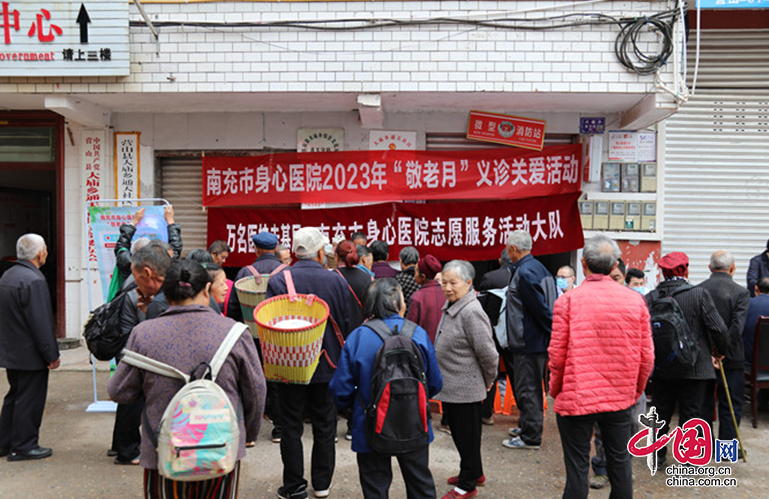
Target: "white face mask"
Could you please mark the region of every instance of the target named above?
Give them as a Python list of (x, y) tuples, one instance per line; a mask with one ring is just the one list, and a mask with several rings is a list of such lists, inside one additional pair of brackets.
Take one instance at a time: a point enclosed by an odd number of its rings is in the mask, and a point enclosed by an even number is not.
[(646, 287), (642, 286), (638, 287), (633, 287), (629, 288), (631, 289), (638, 292), (643, 295), (644, 295), (648, 292), (647, 291)]

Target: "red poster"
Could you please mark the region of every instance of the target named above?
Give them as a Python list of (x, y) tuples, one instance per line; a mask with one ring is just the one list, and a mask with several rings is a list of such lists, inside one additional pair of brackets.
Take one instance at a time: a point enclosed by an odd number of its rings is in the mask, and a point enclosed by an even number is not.
[(540, 151), (543, 149), (546, 121), (485, 112), (471, 111), (468, 123), (467, 138)]
[(572, 193), (580, 190), (581, 145), (549, 146), (540, 152), (509, 148), (480, 151), (363, 151), (273, 154), (253, 157), (203, 157), (203, 205), (211, 207), (280, 205), (290, 204), (340, 202), (384, 202), (414, 200), (518, 199)]
[(317, 227), (331, 238), (340, 235), (348, 239), (354, 231), (362, 231), (368, 235), (369, 242), (378, 239), (386, 241), (390, 246), (391, 259), (395, 259), (404, 246), (415, 246), (422, 255), (432, 254), (441, 260), (462, 259), (474, 261), (497, 259), (510, 231), (523, 228), (533, 234), (533, 254), (547, 254), (571, 251), (583, 247), (583, 235), (577, 204), (578, 192), (549, 197), (502, 201), (415, 204), (411, 203), (387, 203), (346, 208), (309, 210), (273, 208), (236, 209), (214, 208), (208, 210), (208, 243), (221, 238), (232, 248), (227, 265), (244, 266), (253, 263), (255, 254), (251, 239), (253, 234), (266, 230), (275, 233), (283, 244), (291, 248), (292, 233), (304, 225)]

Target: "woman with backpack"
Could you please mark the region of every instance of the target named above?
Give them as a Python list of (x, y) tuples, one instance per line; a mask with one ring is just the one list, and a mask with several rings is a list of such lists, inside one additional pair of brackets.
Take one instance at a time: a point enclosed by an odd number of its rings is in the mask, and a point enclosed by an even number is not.
[[(375, 400), (382, 401), (381, 393), (372, 393), (372, 383), (376, 385), (375, 375), (382, 372), (375, 367), (375, 360), (386, 344), (378, 332), (372, 328), (375, 322), (369, 321), (356, 329), (349, 335), (342, 350), (337, 369), (329, 385), (335, 403), (341, 408), (352, 408), (352, 450), (356, 452), (363, 497), (367, 499), (385, 499), (389, 497), (389, 488), (392, 481), (391, 456), (395, 455), (398, 460), (405, 483), (409, 499), (435, 499), (436, 493), (433, 478), (429, 468), (429, 443), (433, 438), (427, 407), (419, 407), (413, 413), (404, 411), (394, 414), (390, 412), (397, 403), (393, 402), (387, 411), (388, 415), (399, 423), (399, 429), (405, 432), (407, 428), (423, 428), (424, 436), (412, 450), (404, 449), (397, 453), (376, 451), (373, 447), (379, 447), (379, 441), (368, 432), (372, 424), (364, 410)], [(401, 287), (394, 278), (383, 278), (373, 281), (369, 287), (363, 316), (381, 321), (387, 335), (402, 331), (407, 338), (409, 331), (413, 332), (409, 346), (419, 351), (429, 399), (441, 390), (442, 378), (437, 363), (433, 346), (424, 329), (403, 319), (406, 308)], [(390, 342), (395, 338), (389, 337), (386, 342)]]
[[(206, 498), (236, 498), (239, 479), (239, 462), (245, 455), (245, 442), (256, 440), (263, 414), (265, 395), (265, 380), (253, 341), (246, 328), (238, 329), (234, 321), (218, 314), (209, 306), (212, 279), (200, 263), (192, 260), (175, 261), (167, 271), (162, 289), (171, 307), (154, 320), (144, 322), (135, 327), (126, 346), (126, 350), (143, 355), (172, 367), (183, 373), (202, 376), (206, 369), (203, 363), (211, 364), (218, 350), (233, 329), (234, 343), (214, 379), (216, 384), (223, 389), (232, 407), (242, 407), (237, 416), (239, 433), (232, 441), (236, 462), (231, 472), (217, 478), (191, 481), (172, 480), (160, 474), (158, 468), (167, 464), (159, 461), (157, 447), (153, 442), (161, 423), (161, 418), (174, 397), (185, 385), (185, 381), (135, 367), (128, 362), (128, 352), (109, 383), (108, 390), (111, 398), (122, 404), (144, 396), (146, 400), (145, 424), (143, 428), (140, 463), (145, 468), (143, 489), (146, 498), (172, 497), (201, 499)], [(205, 464), (205, 449), (199, 449), (189, 458)]]
[(443, 308), (443, 318), (436, 337), (435, 346), (438, 364), (444, 377), (444, 388), (436, 399), (440, 400), (451, 431), (451, 436), (460, 455), (460, 474), (447, 479), (447, 483), (455, 486), (442, 499), (470, 498), (477, 495), (476, 486), (485, 485), (486, 479), (483, 473), (481, 454), (481, 438), (483, 401), (497, 376), (499, 358), (492, 336), (492, 330), (488, 318), (476, 296), (472, 283), (475, 274), (473, 266), (468, 261), (454, 260), (444, 265), (442, 273), (442, 286), (447, 302)]

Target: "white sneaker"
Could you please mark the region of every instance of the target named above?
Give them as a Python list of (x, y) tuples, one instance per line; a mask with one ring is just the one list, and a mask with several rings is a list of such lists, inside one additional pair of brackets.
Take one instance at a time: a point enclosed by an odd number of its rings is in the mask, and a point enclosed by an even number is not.
[(510, 428), (509, 431), (509, 435), (512, 437), (518, 437), (520, 436), (522, 432), (521, 428), (517, 427), (515, 428)]
[(330, 493), (330, 487), (329, 489), (321, 490), (315, 490), (313, 491), (314, 497), (319, 498), (324, 498), (329, 497)]

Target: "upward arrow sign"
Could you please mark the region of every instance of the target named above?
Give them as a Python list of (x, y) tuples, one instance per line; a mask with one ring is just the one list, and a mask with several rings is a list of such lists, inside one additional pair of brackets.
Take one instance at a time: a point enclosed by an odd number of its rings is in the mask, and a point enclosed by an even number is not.
[(84, 4), (81, 4), (80, 10), (76, 20), (76, 23), (80, 25), (80, 44), (88, 44), (88, 25), (91, 21)]

